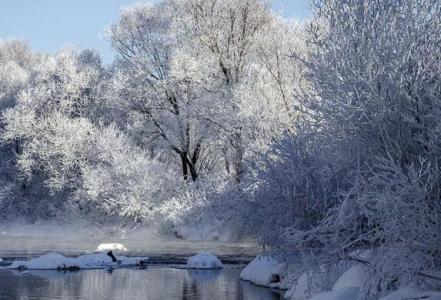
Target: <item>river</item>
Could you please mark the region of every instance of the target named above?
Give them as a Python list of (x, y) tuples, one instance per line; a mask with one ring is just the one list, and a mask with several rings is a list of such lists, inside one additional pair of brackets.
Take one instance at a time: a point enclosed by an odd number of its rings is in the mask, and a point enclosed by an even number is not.
[[(3, 266), (16, 259), (30, 259), (52, 251), (68, 256), (75, 256), (88, 253), (93, 253), (100, 242), (122, 242), (129, 250), (123, 254), (127, 256), (149, 256), (149, 265), (144, 269), (135, 268), (108, 270), (89, 270), (74, 272), (44, 271), (18, 271), (0, 270), (0, 299), (12, 300), (17, 299), (87, 299), (96, 300), (106, 299), (193, 300), (215, 300), (219, 299), (232, 300), (238, 299), (261, 300), (283, 299), (280, 292), (255, 286), (239, 279), (240, 270), (261, 250), (256, 244), (249, 242), (236, 243), (187, 241), (176, 239), (156, 239), (139, 236), (125, 239), (96, 237), (72, 238), (60, 235), (46, 237), (27, 235), (14, 236), (4, 233), (0, 238), (0, 256), (4, 259)], [(220, 257), (226, 267), (222, 270), (187, 270), (182, 268), (188, 257), (199, 252), (210, 252)]]

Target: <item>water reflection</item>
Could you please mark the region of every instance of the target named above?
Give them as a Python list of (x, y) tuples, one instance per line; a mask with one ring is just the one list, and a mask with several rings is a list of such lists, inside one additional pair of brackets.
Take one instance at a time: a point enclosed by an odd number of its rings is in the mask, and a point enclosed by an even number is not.
[(29, 271), (25, 273), (14, 273), (7, 271), (0, 271), (0, 299), (90, 299), (96, 300), (113, 299), (118, 300), (123, 299), (178, 300), (226, 300), (271, 300), (282, 299), (282, 297), (265, 288), (260, 288), (239, 280), (240, 269), (227, 268), (220, 271), (203, 271), (156, 267), (144, 270), (128, 269), (118, 269), (111, 272), (104, 270), (96, 270), (67, 273), (48, 271)]
[[(76, 272), (61, 271), (53, 270), (28, 270), (24, 271), (12, 270), (9, 272), (15, 276), (29, 276), (40, 277), (44, 279), (50, 280), (59, 279), (64, 279), (65, 277), (74, 275)], [(0, 279), (1, 277), (1, 272), (0, 274)]]
[(214, 281), (221, 275), (222, 271), (223, 270), (186, 270), (193, 281), (205, 282), (209, 282)]

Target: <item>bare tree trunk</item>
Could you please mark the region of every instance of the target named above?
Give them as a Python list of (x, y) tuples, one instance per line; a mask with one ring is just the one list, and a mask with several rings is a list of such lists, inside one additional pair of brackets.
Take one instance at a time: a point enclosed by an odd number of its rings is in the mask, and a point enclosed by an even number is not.
[(196, 167), (197, 158), (193, 157), (191, 160), (187, 157), (187, 153), (183, 151), (180, 155), (181, 158), (182, 168), (184, 180), (188, 180), (188, 176), (189, 170), (192, 180), (195, 181), (198, 179), (198, 173)]
[(198, 179), (198, 175), (195, 165), (192, 163), (188, 164), (188, 166), (190, 171), (191, 177), (192, 175), (192, 180), (195, 181)]
[(242, 136), (239, 132), (233, 134), (230, 141), (231, 144), (234, 152), (233, 162), (233, 166), (235, 173), (235, 178), (237, 182), (240, 182), (244, 173), (243, 159), (244, 153)]
[(188, 169), (186, 153), (184, 152), (180, 153), (180, 155), (182, 164), (182, 168), (184, 180), (187, 180), (188, 178)]
[(235, 177), (237, 183), (241, 182), (244, 173), (243, 160), (243, 153), (242, 149), (236, 149), (236, 155), (234, 164), (235, 170)]

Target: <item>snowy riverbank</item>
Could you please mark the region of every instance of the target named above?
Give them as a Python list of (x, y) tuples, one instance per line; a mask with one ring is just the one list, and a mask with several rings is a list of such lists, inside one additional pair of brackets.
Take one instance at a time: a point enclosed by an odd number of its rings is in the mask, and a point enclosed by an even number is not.
[[(243, 269), (240, 275), (241, 279), (252, 283), (256, 285), (279, 289), (287, 289), (284, 298), (288, 300), (352, 300), (359, 299), (364, 293), (363, 287), (369, 279), (369, 269), (366, 264), (354, 261), (342, 262), (337, 265), (326, 268), (324, 266), (320, 272), (303, 272), (300, 276), (293, 274), (293, 270), (289, 269), (286, 264), (280, 262), (272, 256), (263, 254), (258, 256)], [(434, 287), (428, 284), (422, 280), (420, 283), (403, 284), (385, 291), (379, 296), (378, 300), (393, 300), (416, 299), (441, 300), (441, 292), (433, 291)], [(367, 253), (365, 252), (357, 256), (357, 258), (366, 258)]]

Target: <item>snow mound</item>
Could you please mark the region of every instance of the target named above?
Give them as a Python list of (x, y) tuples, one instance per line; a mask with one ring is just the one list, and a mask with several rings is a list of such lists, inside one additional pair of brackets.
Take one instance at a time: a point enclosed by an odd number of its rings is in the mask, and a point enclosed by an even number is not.
[(267, 255), (259, 255), (244, 268), (240, 275), (241, 280), (249, 281), (257, 285), (264, 286), (268, 286), (275, 287), (282, 282), (285, 275), (286, 269), (286, 264), (281, 263), (272, 257)]
[(317, 294), (326, 290), (330, 290), (344, 273), (349, 270), (352, 264), (344, 261), (341, 261), (332, 265), (324, 265), (320, 266), (319, 270), (314, 270), (304, 271), (301, 276), (296, 279), (294, 284), (292, 284), (289, 290), (285, 294), (285, 299), (298, 300), (306, 300)]
[(191, 257), (188, 259), (186, 267), (192, 269), (219, 269), (223, 268), (223, 265), (219, 258), (214, 255), (210, 253), (201, 253)]
[(366, 265), (361, 264), (357, 264), (348, 269), (337, 281), (334, 285), (332, 289), (333, 291), (342, 290), (348, 288), (359, 288), (363, 285), (367, 278), (367, 274), (368, 270)]
[(413, 299), (436, 300), (441, 300), (441, 292), (437, 292), (425, 291), (420, 288), (417, 284), (411, 284), (392, 293), (387, 296), (380, 299), (381, 300), (396, 300)]
[(340, 290), (334, 291), (330, 291), (324, 292), (317, 294), (311, 298), (309, 299), (312, 300), (354, 300), (358, 298), (359, 292), (359, 288), (355, 288), (353, 287), (351, 288), (345, 288)]
[(93, 254), (85, 255), (74, 258), (68, 257), (55, 253), (51, 253), (28, 261), (14, 261), (11, 265), (7, 267), (8, 269), (29, 270), (66, 270), (89, 269), (94, 269), (107, 268), (111, 267), (116, 268), (144, 265), (148, 257), (131, 257), (117, 256), (117, 262), (113, 262), (111, 258), (104, 253)]
[(127, 251), (127, 249), (123, 244), (117, 243), (103, 243), (99, 245), (98, 246), (96, 250), (97, 251)]
[[(294, 286), (291, 287), (285, 295), (285, 299), (300, 300), (350, 300), (358, 299), (359, 292), (367, 277), (367, 266), (360, 264), (356, 264), (349, 268), (344, 263), (334, 268), (330, 278), (336, 278), (338, 280), (332, 279), (331, 284), (335, 282), (331, 291), (323, 291), (323, 285), (321, 281), (324, 280), (321, 276), (313, 276), (316, 275), (312, 271), (303, 273), (299, 278)], [(327, 274), (323, 268), (324, 274)]]

